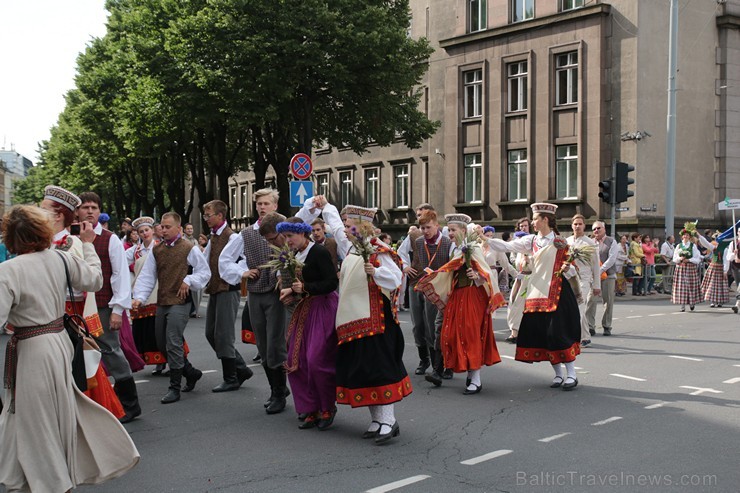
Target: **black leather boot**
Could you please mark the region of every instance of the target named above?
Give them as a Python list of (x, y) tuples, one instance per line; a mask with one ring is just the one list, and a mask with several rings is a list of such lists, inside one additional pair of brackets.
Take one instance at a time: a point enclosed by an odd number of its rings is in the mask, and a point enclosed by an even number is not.
[(264, 402), (263, 406), (266, 408), (271, 404), (275, 397), (275, 384), (273, 375), (272, 370), (268, 367), (266, 363), (263, 363), (262, 365), (269, 383), (271, 391), (270, 397)]
[(203, 374), (202, 371), (194, 367), (186, 359), (185, 366), (182, 371), (182, 376), (184, 376), (186, 380), (186, 384), (182, 387), (181, 392), (189, 392), (194, 390), (197, 381), (201, 379)]
[(266, 414), (276, 414), (282, 412), (286, 406), (286, 399), (289, 394), (287, 387), (287, 378), (285, 373), (281, 367), (277, 369), (269, 369), (273, 373), (273, 377), (275, 384), (274, 393), (274, 397), (266, 409)]
[(236, 367), (236, 362), (235, 358), (222, 358), (221, 360), (222, 364), (223, 376), (224, 381), (220, 384), (212, 389), (212, 392), (219, 393), (217, 392), (235, 391), (239, 389), (240, 385), (237, 378)]
[(133, 420), (137, 417), (141, 415), (141, 409), (138, 400), (138, 396), (136, 387), (133, 376), (132, 377), (115, 382), (114, 389), (120, 401), (125, 412), (125, 415), (118, 420), (122, 423), (127, 423)]
[(433, 350), (432, 355), (434, 364), (433, 367), (433, 372), (430, 374), (425, 376), (425, 380), (431, 383), (437, 387), (441, 386), (443, 377), (442, 376), (444, 369), (443, 358), (441, 350)]
[(161, 404), (167, 404), (176, 402), (180, 400), (181, 383), (183, 371), (182, 369), (170, 369), (169, 378), (170, 378), (170, 382), (167, 394), (161, 399)]
[(243, 383), (243, 382), (249, 379), (253, 376), (253, 371), (249, 367), (245, 366), (242, 368), (236, 368), (237, 374), (237, 380), (240, 387)]
[(430, 365), (430, 355), (427, 346), (421, 346), (417, 347), (419, 356), (420, 357), (420, 361), (419, 365), (415, 371), (415, 375), (424, 375), (426, 371)]

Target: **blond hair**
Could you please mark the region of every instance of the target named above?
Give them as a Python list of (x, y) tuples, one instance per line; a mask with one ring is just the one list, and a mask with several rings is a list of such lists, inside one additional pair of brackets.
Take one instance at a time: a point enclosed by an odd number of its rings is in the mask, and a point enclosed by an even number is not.
[(264, 196), (269, 196), (276, 205), (279, 199), (279, 193), (277, 190), (270, 188), (264, 188), (254, 192), (254, 200), (255, 202), (260, 198)]

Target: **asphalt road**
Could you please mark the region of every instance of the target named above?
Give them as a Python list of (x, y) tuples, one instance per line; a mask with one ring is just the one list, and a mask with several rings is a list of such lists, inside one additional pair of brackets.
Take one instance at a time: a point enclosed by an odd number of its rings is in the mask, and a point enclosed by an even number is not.
[[(593, 343), (577, 360), (579, 386), (571, 392), (548, 388), (553, 374), (548, 364), (529, 365), (513, 361), (514, 346), (505, 343), (505, 309), (495, 314), (494, 327), (503, 363), (482, 370), (483, 392), (464, 397), (462, 374), (434, 389), (419, 376), (412, 376), (415, 393), (395, 407), (402, 434), (382, 447), (359, 437), (369, 423), (368, 411), (341, 406), (334, 425), (329, 431), (300, 430), (292, 404), (283, 414), (268, 416), (261, 405), (269, 393), (261, 367), (255, 365), (255, 376), (237, 392), (214, 394), (209, 389), (220, 382), (220, 368), (203, 335), (204, 319), (192, 319), (186, 333), (193, 364), (207, 372), (193, 393), (185, 394), (180, 402), (166, 406), (158, 403), (167, 386), (167, 378), (150, 376), (150, 368), (136, 375), (144, 415), (126, 426), (142, 455), (141, 463), (128, 475), (97, 487), (82, 487), (79, 491), (132, 492), (488, 492), (633, 492), (637, 491), (736, 492), (740, 490), (740, 318), (727, 308), (717, 310), (701, 304), (695, 312), (681, 313), (665, 299), (620, 300), (616, 307), (613, 337), (593, 336)], [(400, 314), (407, 347), (405, 362), (410, 374), (418, 364), (408, 312)], [(254, 346), (239, 345), (239, 349), (249, 361), (255, 354)]]

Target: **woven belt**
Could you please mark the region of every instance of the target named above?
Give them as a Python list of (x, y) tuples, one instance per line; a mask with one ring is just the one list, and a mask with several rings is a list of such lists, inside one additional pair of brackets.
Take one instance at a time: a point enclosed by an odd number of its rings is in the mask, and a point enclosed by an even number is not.
[(61, 332), (60, 331), (64, 330), (63, 318), (59, 318), (49, 323), (41, 326), (19, 327), (14, 327), (14, 333), (6, 347), (5, 365), (4, 388), (11, 390), (11, 402), (9, 406), (9, 413), (14, 413), (17, 360), (17, 344), (19, 340), (23, 340), (42, 335)]

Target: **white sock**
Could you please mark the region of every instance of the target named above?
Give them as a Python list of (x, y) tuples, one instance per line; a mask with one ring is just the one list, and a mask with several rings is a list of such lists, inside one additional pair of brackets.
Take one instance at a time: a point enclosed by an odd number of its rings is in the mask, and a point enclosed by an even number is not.
[(380, 421), (380, 414), (379, 406), (369, 406), (369, 409), (372, 421), (368, 429), (369, 432), (376, 432), (380, 427), (379, 423)]
[(471, 370), (468, 372), (468, 376), (470, 379), (470, 384), (467, 389), (472, 391), (481, 386), (480, 369), (476, 370)]
[(556, 363), (558, 364), (553, 364), (552, 367), (555, 373), (556, 377), (560, 377), (561, 379), (563, 378), (563, 374), (562, 367), (560, 363)]
[(394, 404), (389, 404), (387, 405), (377, 406), (378, 410), (380, 414), (380, 420), (379, 420), (382, 424), (380, 430), (380, 434), (385, 434), (390, 433), (392, 427), (396, 422), (394, 414)]
[(564, 364), (566, 368), (568, 378), (576, 379), (576, 373), (575, 369), (574, 362), (566, 362)]

